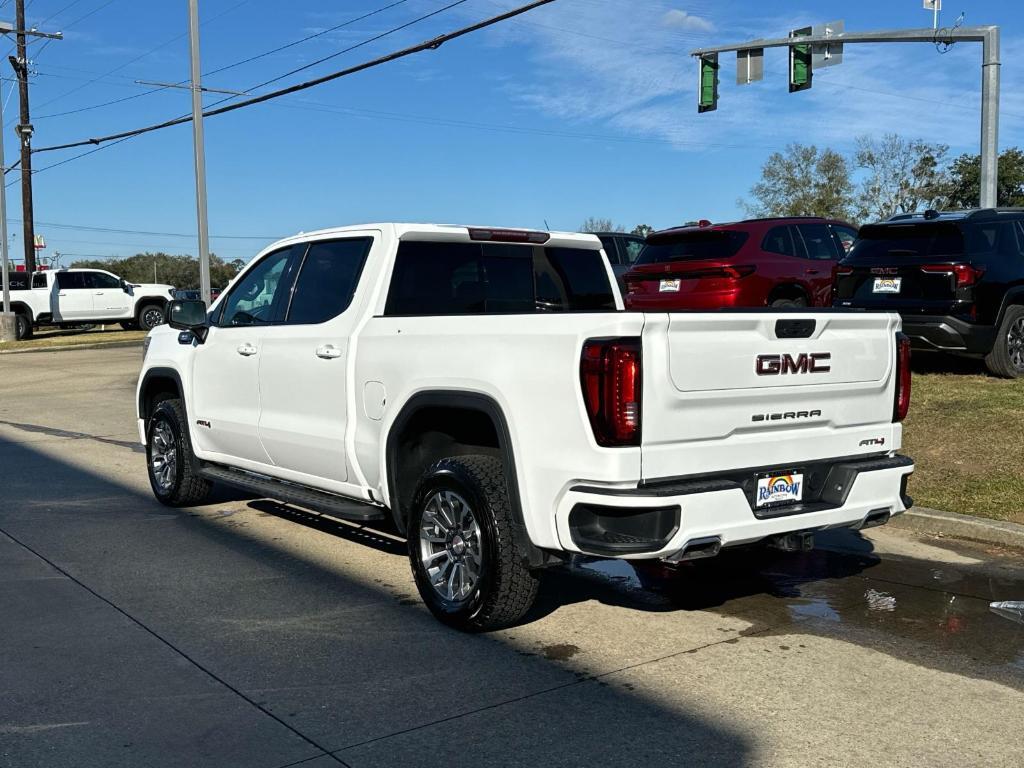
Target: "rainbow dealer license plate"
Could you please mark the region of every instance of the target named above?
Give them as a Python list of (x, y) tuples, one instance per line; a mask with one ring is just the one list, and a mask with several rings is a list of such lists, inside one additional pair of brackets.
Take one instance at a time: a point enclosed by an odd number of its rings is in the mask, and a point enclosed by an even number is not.
[(756, 498), (756, 508), (798, 502), (802, 500), (803, 490), (803, 473), (783, 473), (758, 477), (757, 481)]

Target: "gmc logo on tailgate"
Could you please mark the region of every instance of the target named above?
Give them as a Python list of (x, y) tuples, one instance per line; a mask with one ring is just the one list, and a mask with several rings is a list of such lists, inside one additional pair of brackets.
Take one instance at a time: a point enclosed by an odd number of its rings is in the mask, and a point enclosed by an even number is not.
[(756, 374), (761, 375), (774, 375), (820, 373), (828, 373), (831, 369), (827, 363), (831, 358), (831, 353), (801, 353), (795, 358), (788, 354), (766, 354), (758, 355), (756, 359)]

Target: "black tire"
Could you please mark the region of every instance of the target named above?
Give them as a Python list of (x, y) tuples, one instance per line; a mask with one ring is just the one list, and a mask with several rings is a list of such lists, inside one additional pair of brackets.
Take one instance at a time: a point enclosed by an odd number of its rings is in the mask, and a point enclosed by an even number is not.
[(15, 338), (18, 340), (25, 340), (29, 339), (33, 336), (34, 330), (32, 321), (28, 314), (22, 312), (18, 312), (15, 318)]
[[(209, 492), (212, 483), (196, 473), (197, 462), (193, 453), (187, 427), (187, 419), (180, 399), (169, 399), (158, 403), (147, 425), (147, 443), (146, 447), (148, 475), (154, 495), (162, 503), (169, 506), (191, 506), (203, 503)], [(173, 467), (162, 478), (153, 458), (163, 450), (159, 442), (168, 433), (172, 438), (175, 451)]]
[(136, 319), (136, 323), (141, 330), (149, 331), (165, 322), (164, 311), (164, 307), (157, 303), (149, 303), (142, 306), (138, 311)]
[[(465, 631), (486, 631), (514, 625), (525, 615), (535, 600), (538, 587), (537, 577), (527, 566), (513, 535), (514, 522), (502, 461), (489, 456), (468, 455), (440, 460), (427, 470), (416, 489), (408, 522), (408, 549), (412, 571), (421, 597), (433, 614), (446, 625)], [(436, 517), (428, 508), (439, 493), (453, 492), (468, 502), (470, 519), (475, 521), (479, 534), (479, 576), (463, 597), (448, 600), (431, 581), (431, 574), (423, 559), (423, 547), (435, 546), (453, 552), (451, 544), (423, 544), (424, 517), (428, 527)], [(441, 571), (441, 582), (446, 573), (456, 573), (456, 565), (451, 563), (451, 571)], [(439, 528), (425, 529), (437, 536)]]
[(787, 308), (785, 307), (794, 308), (802, 308), (807, 307), (807, 303), (805, 299), (801, 298), (797, 298), (793, 299), (777, 299), (771, 302), (771, 307)]
[(119, 323), (122, 329), (127, 331), (130, 330), (135, 330), (139, 327), (136, 321), (123, 321)]
[(1024, 306), (1010, 306), (1006, 310), (992, 349), (985, 358), (986, 367), (993, 375), (1005, 378), (1016, 378), (1024, 376)]

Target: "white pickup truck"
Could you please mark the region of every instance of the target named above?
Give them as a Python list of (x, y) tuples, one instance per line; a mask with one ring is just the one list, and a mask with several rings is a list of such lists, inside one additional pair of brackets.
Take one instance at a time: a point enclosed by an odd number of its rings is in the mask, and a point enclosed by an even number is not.
[(909, 351), (897, 314), (834, 310), (735, 311), (680, 314), (625, 312), (600, 241), (591, 235), (437, 225), (376, 224), (319, 231), (284, 240), (259, 253), (209, 311), (202, 302), (172, 301), (168, 325), (151, 331), (137, 390), (138, 423), (153, 491), (167, 505), (200, 505), (215, 480), (351, 521), (393, 525), (405, 538), (418, 591), (434, 614), (447, 624), (474, 631), (513, 624), (534, 601), (540, 569), (579, 553), (613, 558), (683, 560), (716, 555), (721, 548), (762, 542), (789, 549), (808, 547), (814, 530), (879, 525), (911, 506), (905, 488), (914, 463), (898, 453), (910, 389)]
[(36, 327), (43, 325), (74, 325), (118, 322), (126, 328), (137, 327), (147, 331), (164, 322), (164, 312), (173, 295), (173, 286), (158, 284), (131, 284), (109, 272), (97, 269), (60, 269), (33, 272), (31, 279), (24, 273), (11, 274), (11, 307), (16, 316), (16, 334), (18, 339), (29, 338)]

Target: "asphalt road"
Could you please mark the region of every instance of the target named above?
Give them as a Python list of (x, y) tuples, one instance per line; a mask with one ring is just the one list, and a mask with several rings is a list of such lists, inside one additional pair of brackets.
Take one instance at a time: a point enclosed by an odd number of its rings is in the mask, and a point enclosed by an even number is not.
[(194, 510), (168, 510), (152, 500), (134, 428), (133, 397), (140, 350), (113, 349), (0, 356), (0, 766), (253, 766), (604, 766), (723, 765), (1020, 766), (1024, 686), (1024, 628), (989, 612), (989, 600), (1024, 599), (1024, 568), (1019, 555), (913, 537), (893, 530), (831, 534), (811, 553), (721, 557), (670, 575), (638, 574), (622, 562), (591, 562), (548, 572), (537, 609), (521, 627), (483, 636), (460, 635), (436, 623), (417, 599), (401, 542), (386, 534), (224, 491), (216, 503)]

